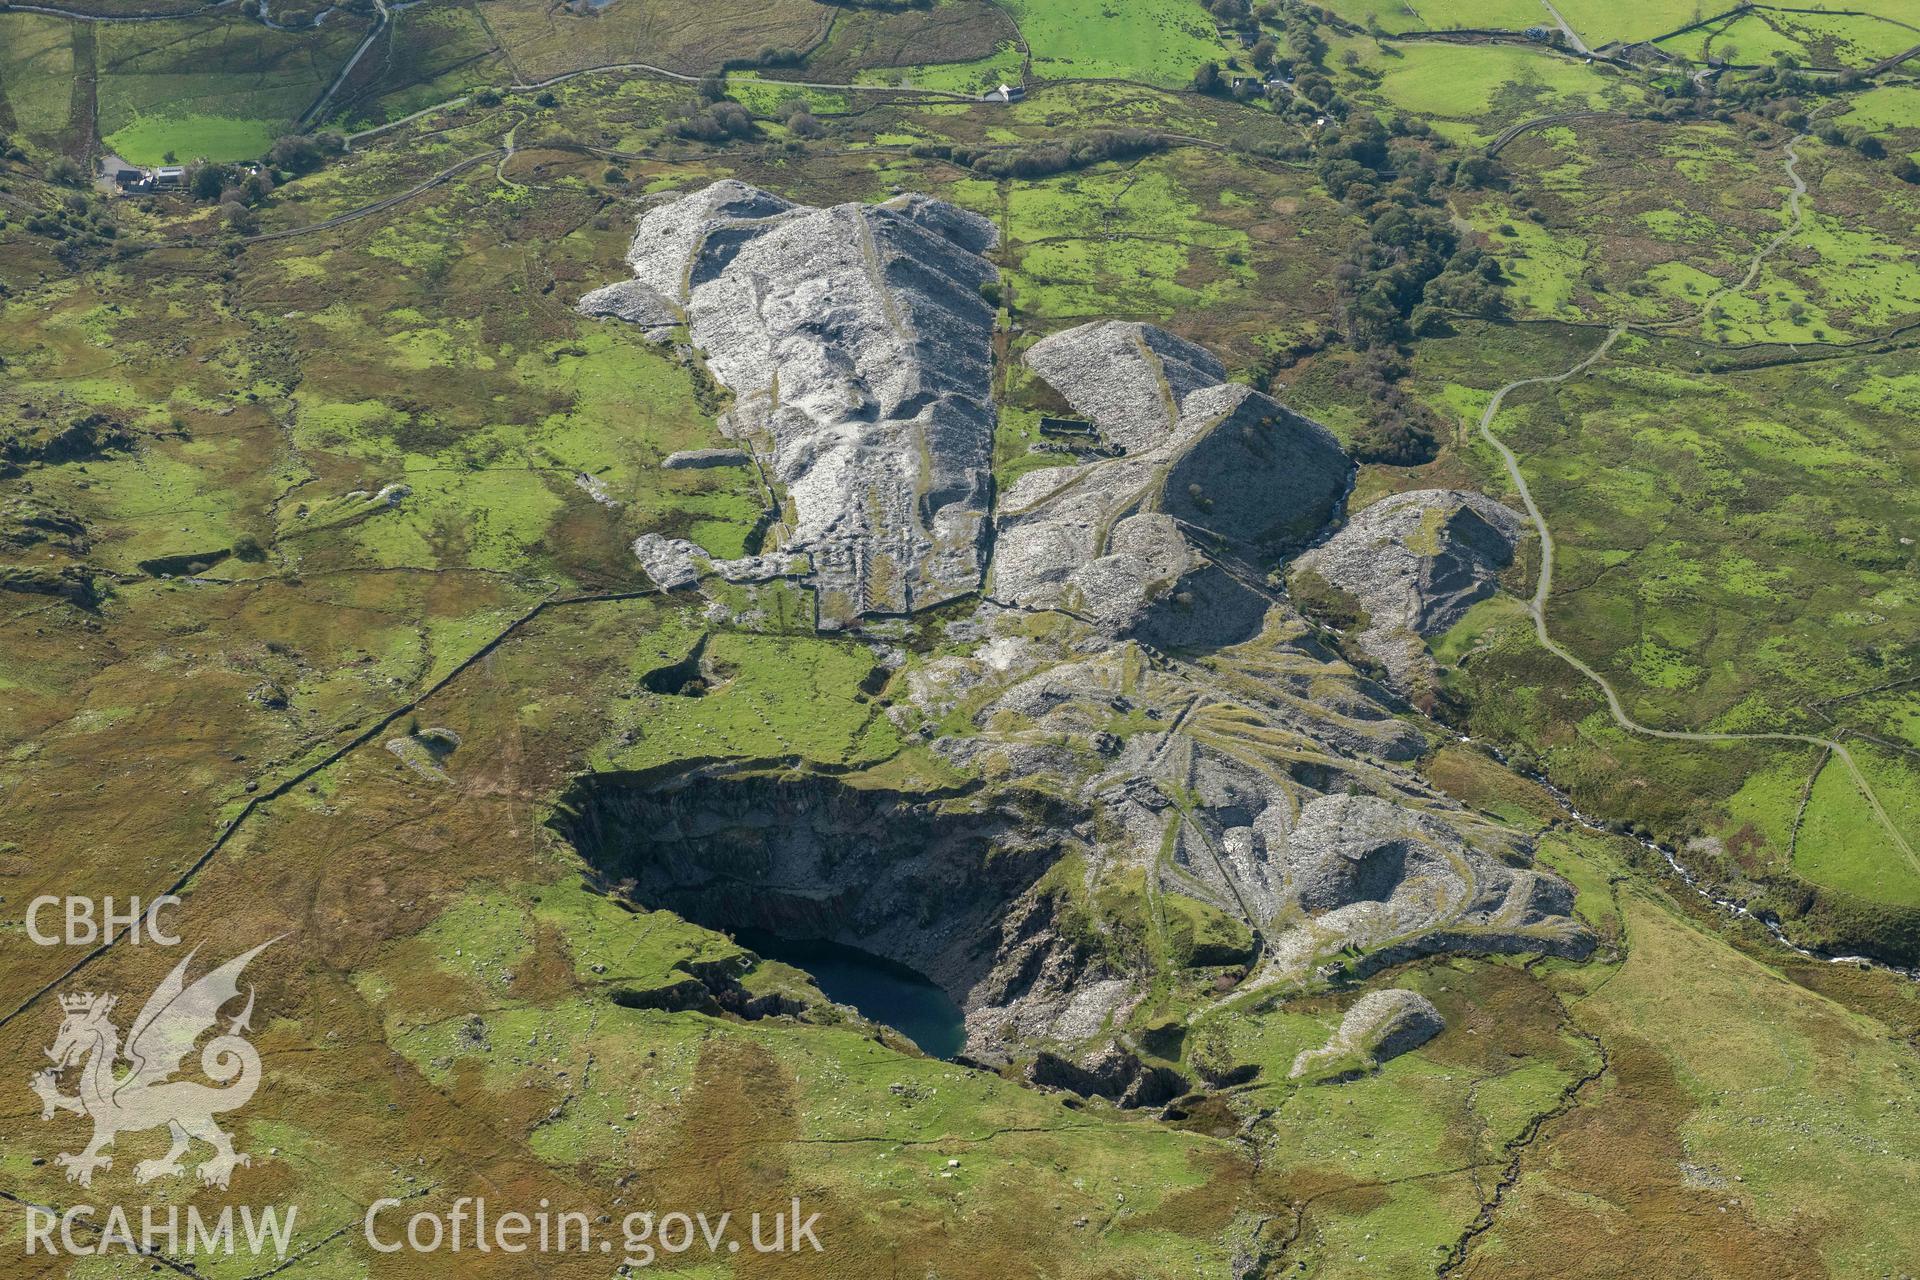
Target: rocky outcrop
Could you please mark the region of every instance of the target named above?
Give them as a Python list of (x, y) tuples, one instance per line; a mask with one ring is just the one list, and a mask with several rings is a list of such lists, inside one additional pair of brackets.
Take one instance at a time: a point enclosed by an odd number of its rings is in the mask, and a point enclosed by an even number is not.
[(1417, 993), (1399, 988), (1366, 993), (1353, 1004), (1328, 1042), (1320, 1048), (1301, 1051), (1290, 1067), (1289, 1078), (1336, 1078), (1374, 1068), (1429, 1041), (1444, 1029), (1445, 1021), (1429, 1000)]
[(1434, 669), (1423, 640), (1451, 628), (1472, 604), (1494, 592), (1499, 573), (1511, 563), (1526, 522), (1519, 513), (1479, 494), (1455, 490), (1423, 490), (1391, 495), (1358, 512), (1335, 536), (1298, 558), (1294, 572), (1311, 572), (1359, 601), (1367, 620), (1354, 637), (1361, 649), (1384, 666), (1393, 685), (1406, 695), (1429, 686)]
[(1263, 567), (1275, 556), (1302, 544), (1334, 515), (1351, 475), (1351, 464), (1330, 432), (1247, 386), (1224, 382), (1220, 363), (1202, 348), (1152, 326), (1114, 322), (1074, 328), (1041, 340), (1027, 354), (1027, 363), (1086, 418), (1117, 456), (1029, 472), (1001, 499), (991, 585), (994, 598), (1020, 607), (1064, 609), (1112, 636), (1136, 636), (1170, 646), (1229, 643), (1253, 634), (1267, 608)]
[(663, 592), (695, 587), (708, 573), (730, 583), (759, 583), (785, 577), (802, 579), (808, 570), (805, 558), (779, 553), (730, 559), (714, 559), (699, 545), (689, 540), (656, 534), (645, 534), (633, 541), (632, 550), (651, 581)]
[(1163, 444), (1175, 431), (1184, 401), (1190, 393), (1225, 382), (1225, 368), (1208, 350), (1157, 327), (1135, 322), (1110, 321), (1083, 325), (1043, 338), (1026, 352), (1025, 362), (1092, 424), (1107, 441), (1128, 452), (1143, 452)]
[(1045, 1087), (1065, 1090), (1087, 1097), (1103, 1097), (1113, 1100), (1123, 1109), (1163, 1106), (1191, 1090), (1191, 1081), (1172, 1068), (1144, 1063), (1137, 1055), (1110, 1043), (1079, 1063), (1043, 1049), (1029, 1065), (1026, 1075), (1028, 1082)]
[(43, 497), (23, 494), (0, 504), (0, 550), (19, 551), (40, 547), (75, 555), (84, 554), (92, 545), (91, 528), (69, 508)]
[(28, 464), (54, 465), (95, 459), (111, 452), (130, 451), (136, 447), (137, 438), (127, 426), (103, 413), (90, 413), (62, 423), (44, 416), (19, 416), (0, 424), (0, 478), (16, 475)]
[(92, 608), (100, 602), (100, 592), (93, 577), (86, 567), (71, 565), (56, 567), (0, 565), (0, 591), (53, 596), (85, 608)]
[(653, 306), (653, 296), (684, 316), (707, 370), (736, 397), (721, 429), (759, 453), (786, 496), (792, 521), (783, 529), (785, 550), (807, 556), (820, 626), (832, 630), (868, 616), (909, 613), (978, 589), (984, 565), (992, 433), (991, 344), (993, 314), (980, 289), (998, 273), (980, 254), (995, 242), (993, 224), (955, 207), (914, 195), (872, 206), (803, 207), (737, 182), (726, 181), (643, 214), (629, 256), (635, 279), (616, 299), (594, 295), (600, 308)]

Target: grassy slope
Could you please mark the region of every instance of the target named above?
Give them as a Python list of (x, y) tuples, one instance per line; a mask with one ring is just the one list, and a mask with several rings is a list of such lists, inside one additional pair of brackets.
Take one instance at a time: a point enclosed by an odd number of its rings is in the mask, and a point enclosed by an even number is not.
[(1550, 19), (1537, 0), (1449, 0), (1444, 4), (1411, 5), (1390, 3), (1382, 4), (1366, 0), (1337, 0), (1325, 7), (1350, 22), (1364, 25), (1370, 21), (1387, 33), (1468, 28), (1520, 31), (1549, 23)]
[[(1609, 1072), (1573, 1111), (1544, 1130), (1542, 1159), (1532, 1159), (1468, 1274), (1596, 1277), (1638, 1273), (1741, 1277), (1786, 1274), (1872, 1275), (1899, 1266), (1912, 1249), (1916, 1222), (1902, 1208), (1864, 1218), (1849, 1208), (1910, 1176), (1892, 1165), (1920, 1122), (1910, 1106), (1917, 1070), (1910, 1054), (1885, 1040), (1885, 1027), (1784, 981), (1779, 972), (1726, 948), (1651, 893), (1631, 887), (1617, 897), (1627, 956), (1616, 972), (1590, 971), (1565, 977), (1572, 1020), (1607, 1047)], [(1663, 1221), (1713, 1225), (1673, 1235), (1645, 1228)], [(1615, 1242), (1604, 1255), (1588, 1252), (1579, 1243), (1604, 1236)]]
[[(1815, 883), (1872, 900), (1920, 908), (1920, 873), (1909, 865), (1864, 802), (1851, 778), (1838, 765), (1823, 768), (1812, 785), (1794, 853), (1794, 868)], [(1911, 843), (1920, 830), (1920, 774), (1901, 756), (1864, 749), (1859, 753), (1863, 769), (1898, 827)]]
[(0, 13), (0, 92), (5, 94), (7, 109), (16, 129), (35, 142), (50, 147), (57, 144), (68, 123), (68, 106), (73, 74), (73, 60), (69, 23), (42, 15)]
[(763, 47), (808, 48), (821, 36), (829, 10), (809, 0), (728, 0), (692, 6), (661, 0), (625, 0), (595, 12), (580, 13), (510, 0), (490, 0), (477, 10), (521, 76), (533, 81), (585, 67), (630, 62), (646, 62), (695, 75), (715, 68), (727, 58), (751, 58)]
[(367, 23), (344, 15), (311, 31), (279, 32), (237, 16), (151, 23), (103, 24), (99, 27), (99, 130), (106, 145), (134, 163), (153, 164), (170, 150), (183, 159), (235, 160), (258, 157), (322, 91), (364, 36)]
[(1050, 78), (1093, 77), (1128, 79), (1173, 87), (1187, 85), (1197, 67), (1208, 60), (1223, 63), (1239, 46), (1223, 43), (1209, 14), (1185, 0), (1017, 0), (1009, 6), (1031, 51), (1034, 75)]

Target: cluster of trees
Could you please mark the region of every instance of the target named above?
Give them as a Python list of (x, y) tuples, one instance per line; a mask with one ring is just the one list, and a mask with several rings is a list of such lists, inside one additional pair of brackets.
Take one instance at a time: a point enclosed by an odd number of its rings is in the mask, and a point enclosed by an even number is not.
[(826, 127), (812, 114), (810, 102), (806, 98), (796, 96), (781, 103), (774, 114), (796, 138), (814, 138), (823, 135)]
[[(1422, 119), (1397, 115), (1384, 124), (1370, 111), (1349, 111), (1326, 69), (1328, 46), (1315, 27), (1326, 15), (1308, 5), (1263, 6), (1255, 13), (1267, 30), (1248, 53), (1257, 70), (1292, 81), (1267, 87), (1248, 80), (1232, 82), (1215, 63), (1201, 66), (1193, 87), (1203, 92), (1268, 93), (1278, 111), (1310, 127), (1311, 143), (1283, 145), (1289, 159), (1310, 158), (1325, 189), (1362, 218), (1366, 230), (1336, 274), (1343, 302), (1341, 336), (1359, 355), (1338, 378), (1372, 405), (1367, 424), (1349, 443), (1361, 460), (1397, 465), (1415, 465), (1434, 457), (1440, 423), (1431, 410), (1401, 390), (1408, 366), (1395, 344), (1450, 314), (1503, 315), (1503, 277), (1497, 259), (1462, 242), (1445, 199), (1449, 189), (1503, 186), (1503, 174), (1497, 162), (1483, 155), (1455, 156)], [(1244, 0), (1218, 0), (1208, 7), (1220, 17), (1244, 12)], [(1284, 49), (1271, 30), (1285, 37)]]
[[(1250, 4), (1248, 0), (1207, 0), (1206, 8), (1220, 23), (1230, 25), (1244, 25), (1250, 22), (1266, 25), (1286, 26), (1286, 11), (1277, 0), (1265, 0), (1257, 5)], [(1311, 6), (1289, 6), (1302, 15), (1310, 15), (1316, 12)]]
[(275, 140), (264, 159), (266, 164), (275, 170), (294, 176), (304, 175), (318, 170), (331, 158), (341, 155), (347, 149), (344, 137), (336, 131), (323, 131), (313, 134), (286, 135)]
[[(1498, 163), (1483, 155), (1451, 157), (1423, 119), (1397, 114), (1384, 124), (1370, 111), (1349, 112), (1326, 73), (1327, 46), (1315, 26), (1325, 16), (1309, 6), (1290, 5), (1269, 20), (1287, 36), (1288, 52), (1261, 50), (1261, 59), (1294, 75), (1292, 87), (1275, 86), (1276, 105), (1283, 112), (1314, 126), (1308, 153), (1327, 192), (1364, 218), (1367, 232), (1337, 273), (1344, 302), (1345, 338), (1358, 349), (1397, 342), (1443, 311), (1495, 317), (1503, 312), (1502, 279), (1497, 262), (1472, 247), (1462, 247), (1444, 196), (1450, 187), (1490, 187), (1503, 185)], [(1390, 440), (1388, 451), (1403, 448)]]
[(186, 179), (188, 194), (197, 200), (218, 205), (223, 224), (236, 234), (251, 234), (258, 227), (254, 210), (265, 203), (279, 184), (322, 167), (327, 160), (345, 152), (345, 140), (339, 133), (328, 131), (310, 135), (285, 135), (274, 142), (259, 165), (238, 165), (201, 161), (189, 167)]
[(62, 186), (81, 186), (85, 181), (86, 175), (79, 163), (66, 156), (57, 156), (45, 167), (44, 176), (48, 182)]
[(1173, 141), (1170, 136), (1145, 129), (1102, 130), (1058, 142), (1029, 147), (978, 150), (941, 144), (917, 144), (910, 150), (915, 157), (945, 159), (989, 178), (1039, 178), (1088, 167), (1104, 162), (1133, 158), (1166, 149)]
[[(1781, 55), (1779, 65), (1734, 82), (1715, 87), (1718, 98), (1795, 132), (1807, 129), (1812, 123), (1804, 97), (1858, 89), (1868, 82), (1859, 70), (1848, 70), (1836, 76), (1809, 76), (1801, 73), (1792, 55)], [(1920, 167), (1906, 153), (1890, 153), (1881, 137), (1857, 126), (1829, 123), (1817, 131), (1821, 140), (1830, 146), (1851, 148), (1869, 160), (1890, 160), (1894, 175), (1906, 182), (1920, 185)], [(1711, 100), (1694, 99), (1670, 104), (1667, 110), (1652, 113), (1658, 117), (1696, 113), (1712, 105)], [(1734, 115), (1724, 105), (1712, 114), (1724, 123), (1733, 123)]]
[[(699, 82), (696, 102), (681, 107), (668, 129), (672, 136), (716, 145), (731, 141), (758, 137), (761, 133), (751, 113), (742, 104), (728, 96), (725, 78), (719, 75), (708, 75)], [(792, 135), (786, 145), (791, 149), (799, 147), (798, 139), (811, 139), (825, 135), (826, 127), (813, 113), (808, 98), (797, 94), (780, 103), (772, 114)]]
[(1444, 162), (1418, 140), (1427, 132), (1422, 122), (1396, 117), (1388, 127), (1362, 112), (1341, 125), (1323, 130), (1315, 143), (1316, 166), (1327, 191), (1365, 219), (1366, 233), (1338, 274), (1344, 297), (1348, 341), (1359, 348), (1398, 341), (1426, 319), (1415, 312), (1461, 311), (1492, 317), (1503, 312), (1502, 278), (1496, 262), (1471, 246), (1463, 247), (1443, 196), (1448, 187), (1494, 185), (1501, 181), (1497, 165), (1482, 156)]
[(1819, 136), (1823, 142), (1835, 147), (1850, 147), (1866, 158), (1872, 160), (1889, 160), (1895, 176), (1910, 184), (1920, 184), (1920, 168), (1909, 155), (1902, 153), (1890, 153), (1880, 137), (1859, 128), (1828, 125), (1820, 131)]
[(678, 117), (669, 127), (670, 133), (680, 138), (714, 144), (755, 137), (760, 133), (749, 111), (728, 95), (725, 75), (711, 73), (701, 78), (696, 91), (697, 101), (679, 109)]
[(774, 46), (769, 45), (761, 47), (751, 59), (732, 60), (727, 65), (745, 67), (783, 67), (798, 66), (805, 61), (805, 52), (799, 48)]
[(759, 132), (750, 113), (739, 102), (724, 100), (708, 103), (702, 108), (691, 109), (670, 127), (674, 135), (681, 138), (716, 144), (754, 136)]
[[(1329, 48), (1313, 24), (1325, 14), (1311, 6), (1264, 3), (1251, 10), (1251, 18), (1259, 24), (1260, 35), (1249, 48), (1246, 56), (1260, 76), (1236, 76), (1237, 62), (1230, 62), (1225, 70), (1216, 62), (1203, 63), (1196, 71), (1191, 86), (1196, 92), (1231, 96), (1247, 102), (1266, 95), (1284, 113), (1295, 110), (1326, 111), (1336, 107), (1337, 95), (1323, 63)], [(1245, 18), (1248, 9), (1240, 0), (1218, 0), (1232, 12), (1224, 17), (1217, 5), (1208, 7), (1224, 21), (1230, 21), (1234, 12)], [(1284, 84), (1267, 87), (1267, 76), (1298, 80), (1291, 88)], [(1283, 47), (1275, 32), (1286, 38)], [(1342, 116), (1345, 104), (1338, 104)]]
[(1360, 461), (1405, 466), (1430, 462), (1437, 453), (1437, 433), (1443, 426), (1429, 407), (1407, 395), (1399, 384), (1409, 371), (1409, 365), (1394, 347), (1376, 347), (1364, 353), (1358, 363), (1342, 371), (1337, 380), (1360, 394), (1370, 405), (1368, 420), (1348, 442), (1349, 451)]
[[(1740, 78), (1724, 78), (1710, 90), (1670, 84), (1663, 90), (1665, 101), (1648, 112), (1649, 118), (1660, 120), (1709, 117), (1727, 124), (1736, 123), (1735, 108), (1796, 133), (1808, 129), (1812, 121), (1805, 98), (1841, 93), (1861, 88), (1869, 82), (1863, 72), (1853, 68), (1834, 75), (1803, 75), (1793, 54), (1778, 54), (1777, 65)], [(1889, 159), (1895, 176), (1910, 184), (1920, 184), (1920, 167), (1905, 153), (1890, 153), (1883, 138), (1857, 126), (1830, 123), (1816, 131), (1821, 140), (1831, 146), (1852, 148), (1869, 160)], [(1753, 141), (1765, 141), (1769, 135), (1764, 125), (1749, 132)], [(1722, 48), (1721, 55), (1731, 61), (1732, 50)]]

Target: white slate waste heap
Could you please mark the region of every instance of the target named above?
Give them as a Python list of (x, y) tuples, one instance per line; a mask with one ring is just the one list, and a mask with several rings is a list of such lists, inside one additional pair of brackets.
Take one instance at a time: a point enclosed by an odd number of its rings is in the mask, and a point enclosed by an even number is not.
[(1384, 665), (1390, 683), (1403, 694), (1412, 695), (1433, 682), (1434, 667), (1423, 640), (1444, 632), (1462, 618), (1472, 604), (1494, 593), (1499, 573), (1510, 564), (1527, 523), (1519, 513), (1480, 494), (1456, 490), (1418, 490), (1389, 496), (1358, 512), (1337, 534), (1299, 558), (1298, 567), (1321, 575), (1330, 584), (1354, 595), (1368, 614), (1368, 626), (1355, 637), (1361, 648)]
[(659, 317), (679, 315), (714, 377), (736, 396), (720, 427), (759, 455), (790, 498), (782, 551), (807, 556), (822, 628), (843, 627), (864, 615), (909, 613), (978, 589), (983, 570), (993, 428), (991, 340), (994, 315), (980, 288), (998, 274), (982, 256), (998, 235), (989, 221), (945, 203), (913, 194), (880, 204), (811, 208), (729, 179), (649, 211), (640, 218), (629, 258), (635, 277), (582, 298), (586, 313), (634, 318), (656, 339), (668, 335)]

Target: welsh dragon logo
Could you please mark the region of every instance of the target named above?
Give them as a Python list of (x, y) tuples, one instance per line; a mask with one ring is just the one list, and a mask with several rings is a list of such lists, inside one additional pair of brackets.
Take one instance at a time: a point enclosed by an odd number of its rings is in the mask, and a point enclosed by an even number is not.
[[(185, 975), (197, 949), (180, 962), (146, 1001), (123, 1042), (110, 1017), (118, 998), (87, 993), (59, 997), (64, 1019), (48, 1056), (55, 1065), (33, 1076), (29, 1084), (41, 1100), (43, 1121), (66, 1109), (93, 1119), (92, 1139), (80, 1154), (62, 1153), (55, 1158), (70, 1181), (89, 1186), (95, 1170), (110, 1170), (113, 1158), (103, 1153), (120, 1134), (167, 1126), (172, 1144), (163, 1158), (139, 1161), (134, 1170), (135, 1181), (142, 1184), (183, 1173), (182, 1159), (196, 1138), (213, 1148), (213, 1157), (196, 1167), (201, 1183), (225, 1189), (236, 1166), (250, 1165), (250, 1157), (234, 1150), (231, 1135), (219, 1128), (213, 1117), (242, 1107), (256, 1092), (262, 1075), (259, 1054), (241, 1033), (249, 1030), (255, 995), (249, 986), (246, 1007), (200, 1051), (200, 1068), (219, 1088), (192, 1080), (171, 1080), (202, 1035), (218, 1022), (221, 1008), (239, 995), (239, 978), (246, 965), (272, 943), (272, 939), (187, 984)], [(58, 1092), (62, 1073), (80, 1067), (77, 1095)], [(117, 1070), (123, 1057), (129, 1065), (123, 1075)]]

